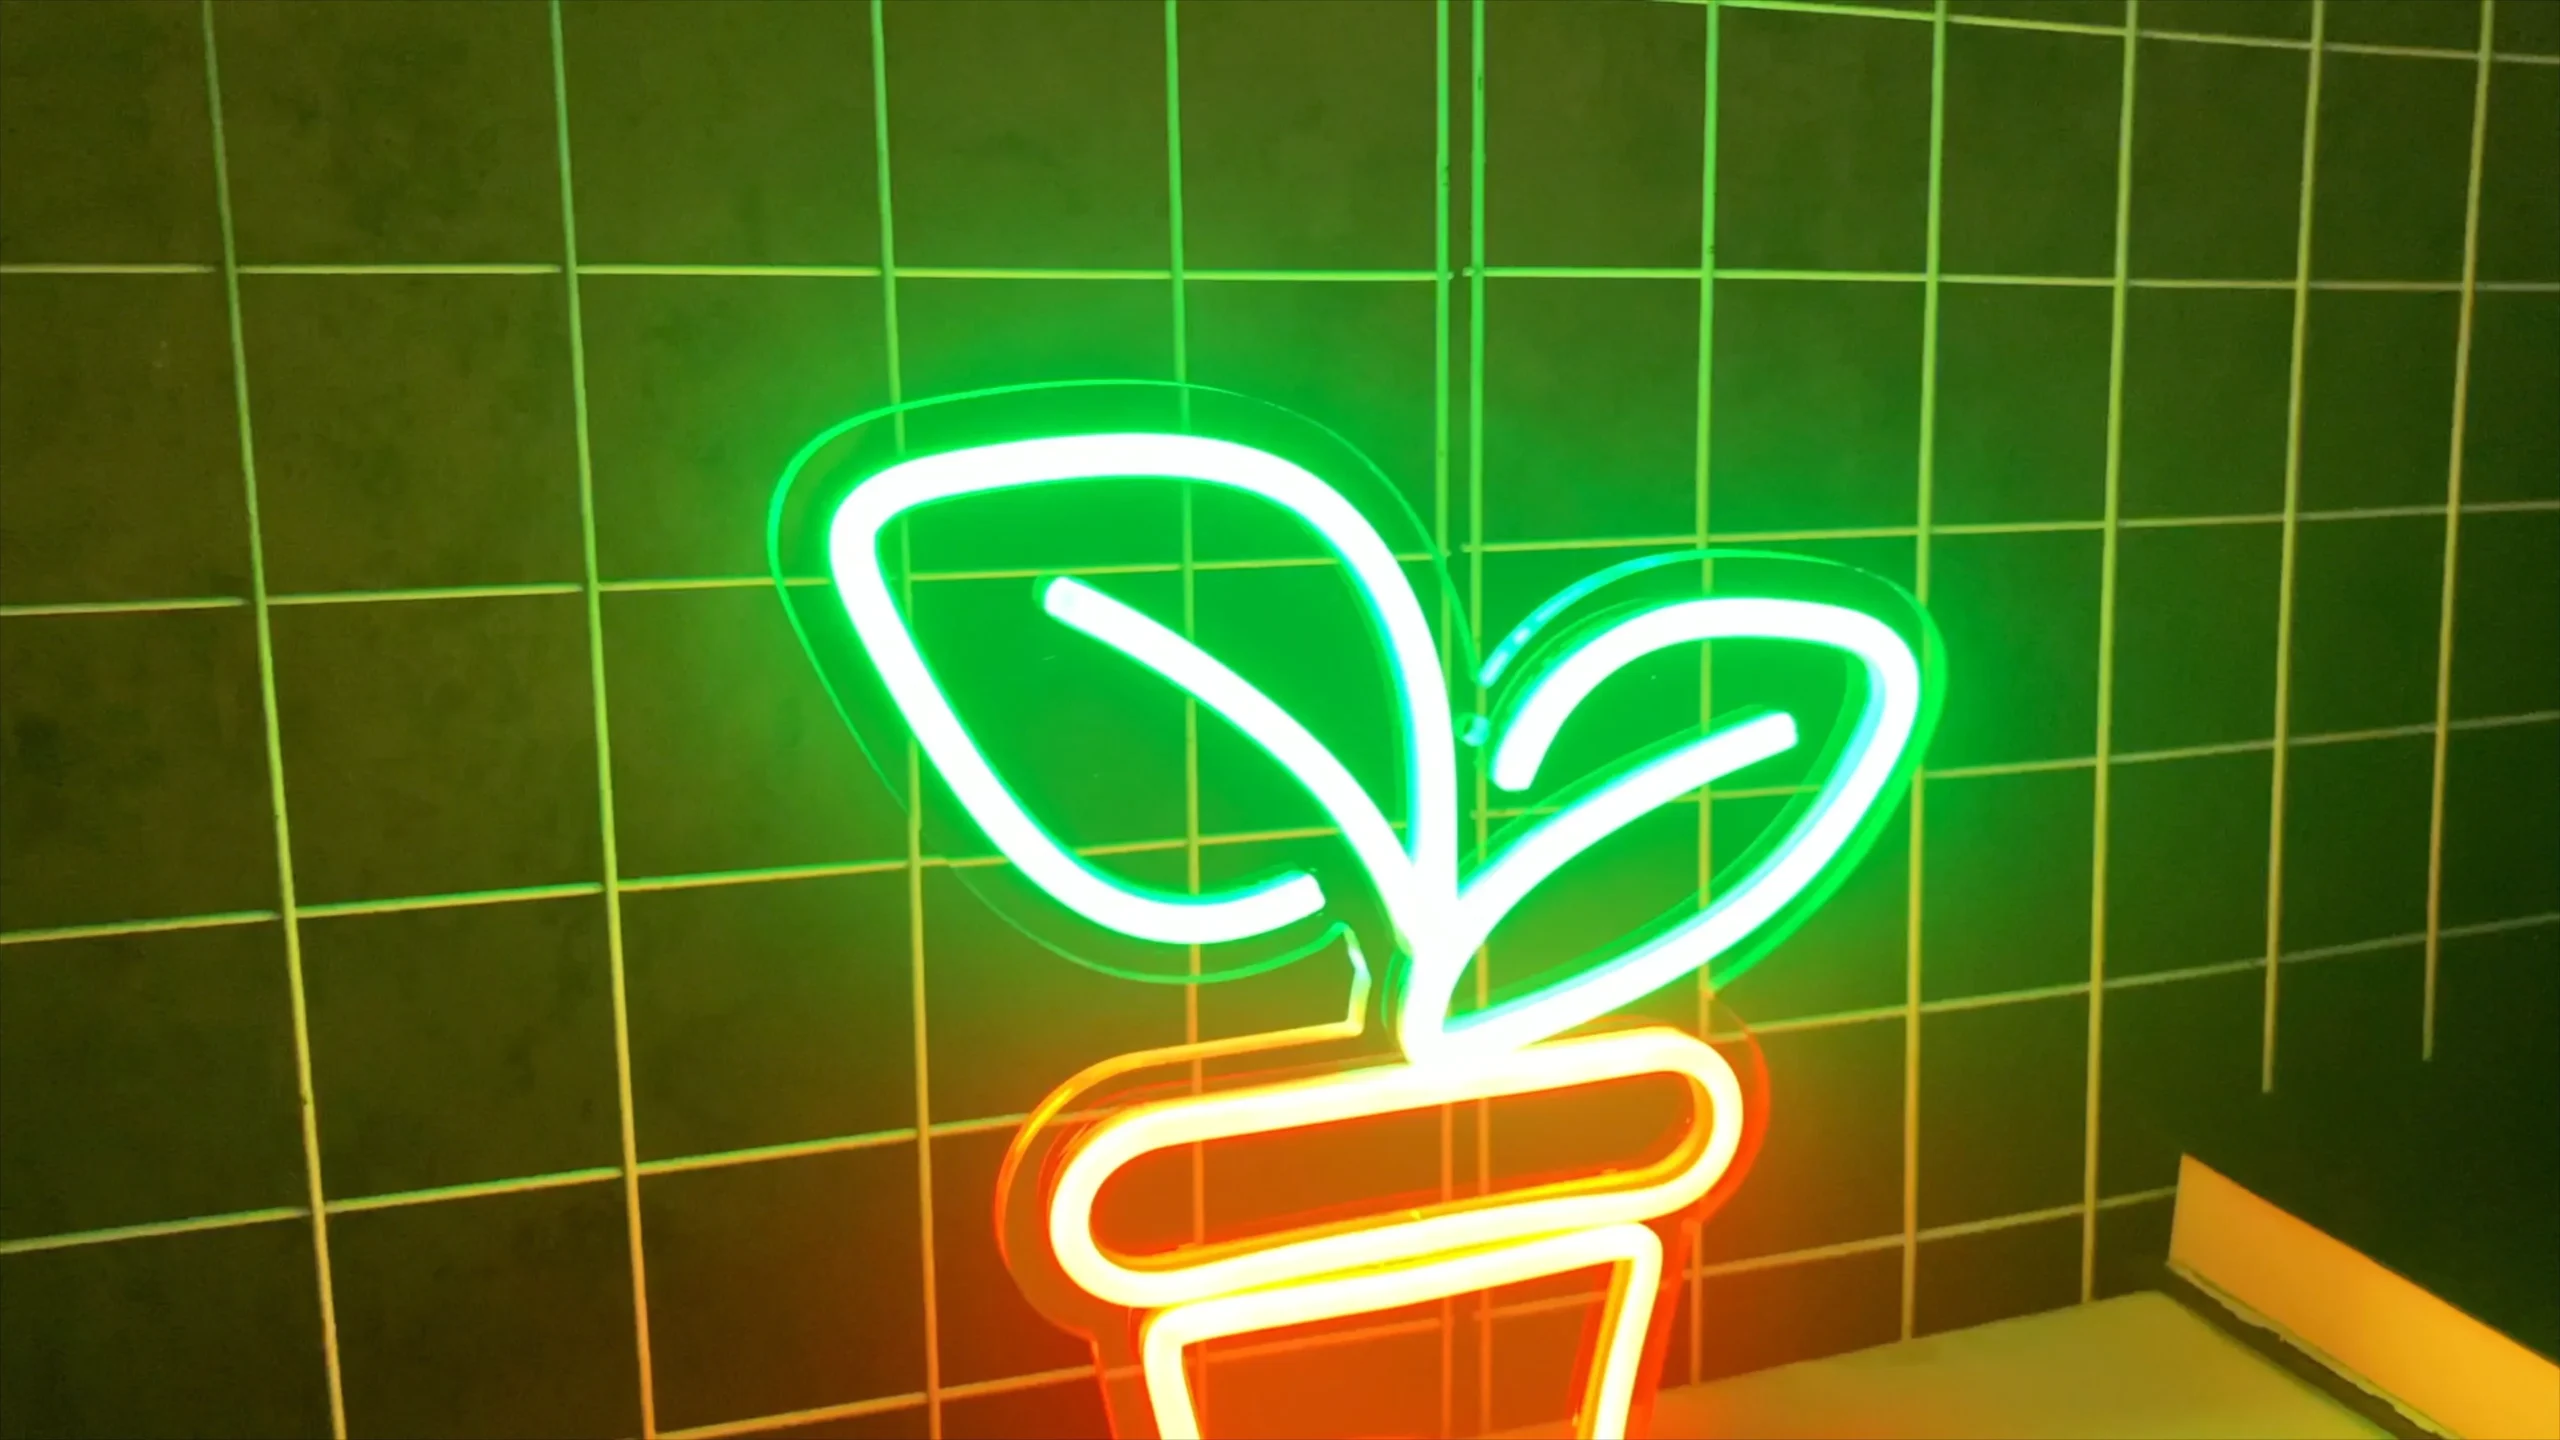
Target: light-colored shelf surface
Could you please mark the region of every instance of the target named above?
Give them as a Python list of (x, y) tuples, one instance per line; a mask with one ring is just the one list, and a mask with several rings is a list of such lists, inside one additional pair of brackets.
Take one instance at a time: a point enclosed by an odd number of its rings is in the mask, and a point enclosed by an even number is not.
[[(1892, 1437), (2016, 1437), (2020, 1440), (2115, 1437), (2125, 1440), (2325, 1440), (2387, 1433), (2251, 1351), (2163, 1294), (2143, 1293), (1661, 1392), (1652, 1433), (1659, 1440), (1689, 1437)], [(1519, 1436), (1565, 1436), (1565, 1427), (1549, 1426)]]

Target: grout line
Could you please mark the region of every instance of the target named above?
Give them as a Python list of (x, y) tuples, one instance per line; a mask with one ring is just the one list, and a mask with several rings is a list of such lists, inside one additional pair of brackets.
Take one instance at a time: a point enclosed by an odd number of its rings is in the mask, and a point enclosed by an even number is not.
[(2458, 731), (2493, 729), (2560, 721), (2560, 710), (2547, 710), (2510, 715), (2451, 720), (2449, 728)]
[(2274, 693), (2268, 864), (2266, 882), (2265, 949), (2267, 960), (2262, 1006), (2260, 1092), (2271, 1093), (2275, 1085), (2282, 921), (2287, 785), (2289, 772), (2291, 691), (2290, 678), (2300, 511), (2300, 477), (2319, 112), (2327, 0), (2312, 0), (2312, 34), (2308, 52), (2290, 344)]
[(1702, 1279), (1718, 1278), (1904, 1248), (1907, 1236), (1897, 1233), (1846, 1242), (1838, 1242), (1769, 1255), (1694, 1265), (1692, 1273)]
[(327, 1201), (326, 1210), (331, 1215), (358, 1213), (474, 1199), (494, 1198), (554, 1189), (612, 1182), (623, 1178), (625, 1171), (621, 1167), (607, 1166), (481, 1182), (467, 1183)]
[[(1468, 325), (1467, 481), (1468, 485), (1469, 630), (1482, 644), (1484, 588), (1484, 398), (1488, 323), (1485, 192), (1487, 175), (1486, 70), (1487, 0), (1470, 0), (1469, 44)], [(1493, 1325), (1491, 1291), (1475, 1294), (1477, 1410), (1473, 1434), (1491, 1430), (1493, 1423)], [(1473, 1104), (1476, 1194), (1491, 1191), (1494, 1140), (1490, 1104), (1481, 1100)], [(1487, 776), (1479, 756), (1473, 794), (1476, 851), (1481, 854), (1489, 837)], [(1489, 1001), (1491, 952), (1488, 944), (1479, 944), (1474, 955), (1475, 998), (1479, 1008)], [(1488, 704), (1483, 685), (1475, 685), (1475, 711), (1485, 713)]]
[(187, 930), (232, 927), (280, 920), (279, 911), (255, 910), (121, 922), (95, 923), (0, 932), (0, 946), (122, 937)]
[(284, 947), (305, 1187), (304, 1208), (310, 1217), (324, 1380), (333, 1440), (346, 1440), (347, 1425), (312, 1055), (311, 1033), (282, 746), (272, 618), (269, 606), (234, 216), (230, 183), (213, 0), (201, 0), (200, 12), (229, 353), (250, 567), (250, 595), (259, 677), (261, 716), (277, 872), (278, 914)]
[(804, 864), (725, 872), (706, 872), (625, 879), (620, 887), (625, 894), (686, 890), (745, 884), (900, 873), (905, 867), (904, 860), (889, 860)]
[(1995, 763), (1934, 769), (1924, 767), (1921, 773), (1931, 779), (1948, 780), (2072, 770), (2091, 767), (2098, 762), (2092, 757), (2064, 757), (2039, 760)]
[(2445, 938), (2467, 938), (2541, 927), (2560, 923), (2560, 912), (2546, 912), (2537, 914), (2491, 921), (2441, 927), (2439, 934)]
[[(1934, 447), (1941, 276), (1948, 0), (1935, 0), (1931, 13), (1931, 60), (1924, 251), (1922, 359), (1916, 468), (1914, 594), (1924, 609), (1930, 597), (1931, 538), (1934, 525)], [(1909, 1340), (1915, 1332), (1919, 1232), (1920, 1096), (1923, 996), (1926, 769), (1916, 766), (1910, 785), (1910, 850), (1906, 880), (1904, 1038), (1901, 1132), (1901, 1242), (1898, 1315), (1898, 1337)]]
[[(918, 1133), (910, 1127), (814, 1140), (775, 1144), (728, 1151), (642, 1161), (638, 1167), (644, 1176), (677, 1174), (858, 1151), (914, 1142)], [(962, 1132), (946, 1128), (936, 1131), (937, 1137)], [(1017, 1123), (1021, 1117), (1003, 1117), (1007, 1123)]]
[(19, 276), (132, 276), (211, 275), (222, 273), (221, 265), (196, 262), (0, 262), (0, 277)]
[[(804, 1409), (660, 1432), (664, 1440), (725, 1440), (730, 1437), (755, 1435), (836, 1420), (857, 1419), (925, 1407), (928, 1397), (919, 1391), (876, 1399)], [(1085, 1366), (1076, 1373), (1089, 1376), (1092, 1370)]]
[(555, 121), (565, 298), (581, 537), (581, 562), (597, 788), (600, 855), (616, 1090), (620, 1179), (624, 1201), (636, 1382), (642, 1440), (655, 1436), (657, 1425), (651, 1329), (637, 1151), (625, 939), (619, 881), (619, 862), (588, 393), (564, 33), (559, 0), (551, 0), (547, 10)]
[(2332, 53), (2342, 53), (2424, 59), (2470, 61), (2476, 58), (2485, 69), (2490, 56), (2485, 17), (2494, 0), (2481, 0), (2484, 18), (2482, 43), (2478, 51), (2376, 43), (2329, 41), (2326, 46)]
[(2185, 518), (2143, 517), (2122, 517), (2119, 522), (2119, 529), (2150, 529), (2220, 527), (2244, 525), (2281, 524), (2284, 517), (2279, 513), (2269, 514), (2237, 514), (2222, 516)]
[(613, 263), (579, 262), (576, 272), (583, 276), (613, 277), (646, 276), (673, 278), (877, 278), (881, 272), (877, 265), (853, 264), (733, 264), (711, 263)]
[[(1450, 242), (1453, 149), (1451, 141), (1450, 36), (1452, 0), (1434, 0), (1434, 130), (1433, 453), (1434, 537), (1444, 578), (1455, 550), (1451, 529), (1451, 364), (1450, 329), (1453, 322), (1453, 276)], [(1458, 1296), (1439, 1301), (1439, 1436), (1445, 1440), (1457, 1435)], [(1456, 1199), (1456, 1130), (1459, 1107), (1444, 1104), (1439, 1111), (1439, 1196), (1444, 1203)], [(1443, 684), (1450, 684), (1450, 656), (1458, 626), (1451, 588), (1444, 580), (1435, 599), (1443, 651)]]
[(1920, 1234), (1923, 1241), (1951, 1239), (2066, 1219), (2082, 1219), (2094, 1213), (2094, 1206), (2074, 1202), (2035, 1211), (1931, 1227)]
[(22, 604), (0, 604), (0, 618), (38, 618), (91, 615), (144, 614), (239, 608), (251, 603), (244, 597), (204, 597), (187, 599), (82, 602), (42, 602)]
[(49, 1252), (96, 1245), (222, 1230), (306, 1218), (311, 1212), (306, 1207), (271, 1208), (159, 1222), (150, 1222), (84, 1231), (0, 1240), (0, 1257)]
[(2263, 957), (2252, 957), (2248, 959), (2217, 964), (2107, 977), (2103, 985), (2106, 990), (2119, 990), (2241, 973), (2257, 970), (2265, 964)]
[(360, 277), (439, 276), (544, 276), (564, 273), (562, 264), (546, 262), (360, 263), (315, 262), (293, 263), (240, 264), (236, 269), (243, 276)]
[(2429, 736), (2435, 731), (2432, 723), (2420, 722), (2409, 724), (2343, 732), (2333, 732), (2315, 735), (2289, 737), (2290, 748), (2307, 748), (2319, 746)]
[(369, 900), (317, 903), (300, 906), (299, 913), (303, 918), (317, 919), (454, 909), (602, 894), (605, 886), (598, 882), (575, 882), (561, 884)]
[(486, 599), (585, 594), (588, 587), (582, 582), (549, 582), (538, 583), (299, 593), (270, 596), (270, 606), (293, 607), (367, 603), (399, 603), (421, 601)]
[[(1706, 549), (1711, 535), (1714, 341), (1717, 202), (1721, 94), (1720, 79), (1722, 11), (1710, 0), (1703, 15), (1702, 152), (1699, 298), (1696, 347), (1693, 521), (1696, 547)], [(1703, 798), (1696, 808), (1697, 904), (1710, 904), (1714, 873), (1714, 837), (1712, 800)], [(1701, 1378), (1704, 1364), (1703, 1326), (1697, 1320), (1704, 1312), (1704, 1278), (1691, 1261), (1689, 1267), (1688, 1380), (1694, 1384)], [(1706, 964), (1695, 970), (1696, 1034), (1702, 1038), (1713, 1030), (1714, 990)], [(1713, 646), (1700, 649), (1699, 719), (1702, 729), (1713, 721)], [(1689, 1226), (1687, 1255), (1694, 1257), (1703, 1237), (1703, 1219)], [(1702, 589), (1713, 594), (1713, 562), (1700, 563)]]
[(2127, 0), (2120, 84), (2109, 352), (2094, 771), (2088, 998), (2086, 1017), (2084, 1146), (2081, 1213), (2080, 1300), (2084, 1305), (2095, 1298), (2100, 1187), (2104, 1017), (2109, 886), (2116, 630), (2121, 528), (2121, 491), (2133, 136), (2137, 119), (2138, 29), (2140, 0)]
[(2431, 769), (2424, 963), (2421, 1020), (2421, 1059), (2434, 1059), (2442, 929), (2442, 901), (2459, 555), (2469, 383), (2477, 295), (2481, 208), (2496, 0), (2481, 0), (2474, 105), (2467, 176), (2463, 261), (2449, 439)]
[[(941, 1440), (943, 1421), (940, 1320), (930, 1086), (930, 1069), (923, 877), (921, 759), (912, 736), (905, 746), (904, 878), (907, 914), (912, 1071), (915, 1111), (917, 1200), (919, 1231), (920, 1305), (925, 1373), (924, 1406), (928, 1440)], [(870, 0), (869, 57), (874, 129), (877, 237), (882, 298), (884, 371), (892, 405), (905, 403), (898, 297), (901, 278), (918, 273), (897, 264), (891, 127), (884, 0)], [(912, 562), (909, 526), (899, 523), (901, 602), (912, 610)], [(896, 422), (895, 437), (902, 452), (907, 438), (903, 415)]]
[(2119, 766), (2129, 764), (2152, 763), (2263, 752), (2273, 749), (2272, 740), (2254, 740), (2250, 741), (2221, 742), (2149, 751), (2119, 751), (2110, 756), (2111, 764)]
[(912, 280), (1040, 280), (1165, 282), (1172, 278), (1168, 268), (1107, 269), (1037, 268), (992, 269), (964, 267), (908, 266), (895, 269), (898, 278)]
[[(1188, 341), (1188, 280), (1183, 171), (1179, 2), (1162, 0), (1165, 105), (1170, 337), (1173, 379), (1186, 386), (1191, 378)], [(1201, 887), (1199, 708), (1196, 696), (1183, 694), (1184, 857), (1187, 890), (1196, 897)], [(1179, 580), (1184, 638), (1196, 640), (1198, 623), (1195, 497), (1191, 486), (1179, 489)], [(1207, 1237), (1206, 1145), (1197, 1142), (1188, 1147), (1188, 1195), (1191, 1244), (1205, 1244)], [(1184, 946), (1189, 983), (1184, 986), (1184, 1044), (1200, 1041), (1201, 948), (1197, 943)], [(1206, 1414), (1210, 1405), (1210, 1380), (1204, 1352), (1187, 1363), (1195, 1414)], [(1186, 1068), (1189, 1093), (1197, 1097), (1206, 1091), (1206, 1065), (1196, 1058)], [(1193, 427), (1193, 398), (1188, 390), (1177, 391), (1180, 428), (1186, 435)]]

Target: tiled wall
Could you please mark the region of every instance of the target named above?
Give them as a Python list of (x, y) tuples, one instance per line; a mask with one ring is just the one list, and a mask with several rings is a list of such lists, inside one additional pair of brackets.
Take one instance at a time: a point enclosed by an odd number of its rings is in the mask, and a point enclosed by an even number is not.
[[(1180, 377), (1257, 392), (1340, 427), (1421, 497), (1473, 617), (1498, 632), (1552, 585), (1620, 556), (1712, 538), (1852, 559), (1920, 590), (1948, 637), (1950, 705), (1909, 816), (1790, 948), (1723, 996), (1762, 1033), (1778, 1117), (1750, 1186), (1706, 1231), (1668, 1378), (1711, 1375), (2107, 1294), (2160, 1249), (2181, 1116), (2550, 1024), (2560, 874), (2560, 6), (2544, 0), (1949, 0), (1928, 4), (838, 4), (236, 3), (0, 6), (0, 820), (0, 1429), (8, 1433), (1076, 1434), (1099, 1420), (1077, 1350), (1014, 1297), (985, 1220), (1009, 1118), (1087, 1059), (1305, 1007), (1306, 987), (1183, 994), (1080, 972), (1007, 931), (909, 831), (831, 710), (761, 574), (762, 502), (784, 459), (818, 426), (897, 397), (1069, 375)], [(1372, 1335), (1424, 1377), (1405, 1434), (1534, 1420), (1571, 1309), (1531, 1298)], [(1748, 792), (1678, 811), (1570, 911), (1585, 927), (1650, 915), (1774, 810)], [(1131, 837), (1169, 863), (1267, 857), (1204, 805)], [(1199, 566), (1201, 615), (1269, 613), (1287, 572)], [(1269, 1355), (1212, 1368), (1212, 1397), (1275, 1384)], [(1457, 1124), (1438, 1159), (1462, 1178), (1483, 1159)]]

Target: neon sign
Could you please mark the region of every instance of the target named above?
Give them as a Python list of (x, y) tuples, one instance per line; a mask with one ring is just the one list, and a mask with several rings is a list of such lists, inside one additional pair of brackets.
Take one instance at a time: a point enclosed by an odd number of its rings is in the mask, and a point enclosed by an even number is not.
[[(1612, 565), (1541, 604), (1465, 677), (1491, 699), (1484, 715), (1460, 714), (1451, 697), (1443, 649), (1397, 555), (1368, 515), (1312, 467), (1261, 445), (1196, 432), (1123, 428), (937, 446), (911, 441), (905, 422), (939, 406), (1028, 393), (1008, 390), (875, 412), (812, 439), (786, 470), (769, 530), (778, 578), (787, 578), (786, 516), (802, 510), (838, 613), (792, 612), (824, 674), (830, 662), (813, 626), (839, 625), (920, 756), (1012, 871), (1075, 919), (1139, 945), (1218, 948), (1324, 925), (1283, 961), (1342, 943), (1355, 981), (1342, 1023), (1115, 1057), (1062, 1084), (1022, 1126), (999, 1184), (998, 1225), (1010, 1265), (1043, 1312), (1093, 1338), (1101, 1368), (1138, 1374), (1145, 1403), (1112, 1405), (1122, 1434), (1198, 1435), (1184, 1354), (1212, 1339), (1419, 1303), (1541, 1276), (1604, 1266), (1610, 1277), (1599, 1338), (1585, 1367), (1579, 1434), (1623, 1435), (1644, 1391), (1648, 1337), (1662, 1333), (1657, 1294), (1677, 1271), (1678, 1217), (1695, 1213), (1756, 1135), (1740, 1077), (1715, 1048), (1661, 1025), (1559, 1038), (1703, 967), (1717, 985), (1748, 969), (1853, 866), (1906, 782), (1936, 716), (1935, 638), (1924, 613), (1897, 590), (1836, 566), (1884, 604), (1793, 594), (1674, 593), (1609, 605), (1610, 593), (1738, 562), (1811, 567), (1815, 562), (1695, 550)], [(1117, 875), (1054, 834), (994, 763), (926, 659), (903, 597), (900, 522), (939, 506), (1103, 482), (1170, 482), (1254, 502), (1303, 528), (1347, 581), (1389, 677), (1403, 786), (1401, 828), (1329, 746), (1260, 688), (1183, 634), (1081, 579), (1051, 574), (1033, 592), (1045, 617), (1160, 679), (1249, 741), (1316, 804), (1357, 862), (1394, 948), (1385, 1007), (1401, 1060), (1149, 1097), (1103, 1098), (1142, 1071), (1347, 1038), (1364, 1030), (1370, 972), (1342, 900), (1302, 867), (1205, 895), (1163, 890)], [(1456, 990), (1497, 926), (1536, 888), (1597, 843), (1720, 778), (1801, 748), (1797, 716), (1764, 708), (1659, 744), (1572, 785), (1465, 863), (1460, 859), (1460, 749), (1475, 749), (1494, 789), (1533, 794), (1564, 729), (1604, 683), (1660, 652), (1712, 642), (1772, 643), (1834, 653), (1846, 662), (1849, 698), (1796, 806), (1712, 893), (1639, 935), (1491, 1003), (1457, 1011)], [(1152, 1153), (1234, 1138), (1645, 1077), (1679, 1081), (1695, 1119), (1668, 1153), (1645, 1166), (1148, 1256), (1117, 1252), (1097, 1235), (1096, 1204), (1109, 1183)], [(897, 444), (821, 477), (812, 462), (857, 430), (893, 420)]]

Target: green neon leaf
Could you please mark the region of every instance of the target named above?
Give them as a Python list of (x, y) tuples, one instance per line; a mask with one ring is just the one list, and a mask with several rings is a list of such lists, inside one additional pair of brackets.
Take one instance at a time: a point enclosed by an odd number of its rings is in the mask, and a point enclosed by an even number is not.
[[(1394, 684), (1408, 823), (1400, 834), (1329, 749), (1249, 681), (1167, 625), (1072, 576), (1044, 581), (1035, 601), (1052, 620), (1159, 676), (1271, 756), (1337, 825), (1395, 933), (1389, 1001), (1401, 1043), (1413, 1059), (1516, 1048), (1598, 1017), (1703, 966), (1722, 984), (1767, 954), (1856, 864), (1904, 787), (1936, 721), (1938, 645), (1925, 613), (1901, 591), (1847, 568), (1767, 554), (1679, 552), (1615, 564), (1559, 592), (1502, 641), (1477, 676), (1497, 690), (1492, 717), (1457, 714), (1442, 677), (1441, 640), (1377, 526), (1321, 473), (1256, 444), (1167, 429), (1082, 430), (910, 448), (907, 406), (836, 427), (801, 451), (777, 494), (770, 531), (777, 574), (791, 600), (784, 534), (804, 469), (828, 443), (894, 412), (899, 441), (854, 458), (806, 517), (823, 519), (837, 646), (859, 656), (926, 759), (1020, 879), (1085, 925), (1143, 948), (1261, 946), (1265, 957), (1203, 972), (1256, 970), (1314, 949), (1341, 924), (1341, 901), (1304, 869), (1201, 896), (1141, 885), (1079, 854), (1045, 826), (988, 759), (916, 644), (887, 542), (909, 512), (1011, 491), (1147, 478), (1247, 497), (1295, 516), (1341, 569), (1368, 618)], [(1707, 898), (1476, 1013), (1452, 1015), (1451, 996), (1484, 940), (1522, 898), (1595, 842), (1721, 776), (1799, 747), (1798, 717), (1765, 711), (1643, 749), (1568, 789), (1554, 813), (1515, 827), (1462, 872), (1458, 858), (1457, 744), (1485, 745), (1494, 783), (1516, 791), (1533, 783), (1560, 728), (1609, 677), (1652, 652), (1714, 640), (1776, 641), (1839, 652), (1860, 679), (1815, 763), (1813, 788)], [(1566, 620), (1599, 600), (1715, 562), (1758, 566), (1764, 593), (1676, 593)], [(827, 607), (793, 606), (794, 622), (827, 674)], [(844, 686), (829, 684), (853, 721)]]

